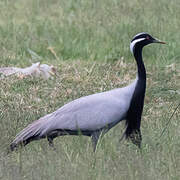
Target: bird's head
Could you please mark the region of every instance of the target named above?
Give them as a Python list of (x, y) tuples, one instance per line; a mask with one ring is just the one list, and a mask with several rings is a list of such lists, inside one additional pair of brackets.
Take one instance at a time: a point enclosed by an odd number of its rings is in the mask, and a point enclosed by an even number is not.
[(130, 49), (132, 53), (134, 53), (135, 47), (143, 48), (145, 46), (149, 44), (154, 43), (167, 44), (164, 42), (154, 38), (150, 35), (148, 33), (142, 32), (143, 33), (138, 33), (138, 34), (134, 36), (130, 44)]

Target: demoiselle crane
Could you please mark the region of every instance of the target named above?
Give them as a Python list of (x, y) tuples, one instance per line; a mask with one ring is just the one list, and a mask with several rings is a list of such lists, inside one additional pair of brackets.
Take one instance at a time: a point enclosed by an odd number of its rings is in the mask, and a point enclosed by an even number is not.
[(10, 147), (12, 151), (18, 147), (19, 145), (24, 146), (34, 140), (38, 140), (43, 138), (47, 138), (50, 146), (53, 146), (53, 139), (58, 136), (69, 135), (78, 135), (80, 134), (91, 137), (94, 151), (96, 150), (96, 146), (101, 133), (103, 134), (113, 127), (122, 120), (126, 120), (126, 128), (124, 134), (126, 138), (132, 140), (133, 143), (140, 147), (142, 139), (141, 134), (140, 125), (141, 127), (141, 118), (144, 104), (144, 100), (146, 87), (146, 72), (142, 57), (142, 51), (143, 47), (149, 44), (154, 43), (158, 43), (165, 44), (165, 43), (154, 38), (147, 33), (142, 32), (134, 36), (130, 44), (130, 49), (136, 61), (137, 65), (137, 76), (133, 83), (123, 88), (119, 88), (104, 92), (94, 94), (77, 99), (66, 104), (54, 112), (50, 113), (31, 123), (16, 136)]

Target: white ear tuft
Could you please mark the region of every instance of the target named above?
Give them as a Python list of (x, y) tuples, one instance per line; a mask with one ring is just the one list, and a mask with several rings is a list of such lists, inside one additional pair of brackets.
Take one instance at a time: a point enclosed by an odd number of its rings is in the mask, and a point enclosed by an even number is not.
[(134, 48), (134, 47), (138, 41), (139, 42), (145, 40), (145, 38), (141, 38), (133, 40), (130, 44), (130, 49), (133, 54)]

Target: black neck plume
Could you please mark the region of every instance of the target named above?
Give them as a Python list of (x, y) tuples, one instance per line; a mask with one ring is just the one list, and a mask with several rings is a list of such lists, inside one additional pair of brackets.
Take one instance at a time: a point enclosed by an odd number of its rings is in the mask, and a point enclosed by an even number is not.
[(137, 45), (134, 49), (134, 55), (137, 65), (138, 75), (137, 79), (138, 78), (137, 82), (132, 98), (129, 109), (127, 114), (126, 121), (126, 125), (127, 127), (125, 133), (126, 138), (130, 138), (134, 144), (138, 145), (140, 148), (141, 142), (141, 132), (140, 130), (142, 110), (143, 111), (145, 92), (146, 86), (146, 72), (142, 57), (142, 47), (138, 46)]

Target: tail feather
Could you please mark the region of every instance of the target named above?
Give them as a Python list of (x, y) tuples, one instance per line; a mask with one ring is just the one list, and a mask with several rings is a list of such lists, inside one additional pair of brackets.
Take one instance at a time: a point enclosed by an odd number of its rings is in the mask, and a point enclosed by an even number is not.
[(22, 146), (28, 144), (29, 142), (38, 138), (42, 138), (41, 131), (41, 123), (38, 119), (37, 121), (35, 121), (22, 130), (20, 133), (18, 133), (13, 141), (10, 145), (10, 149), (13, 151), (14, 149), (20, 145)]

